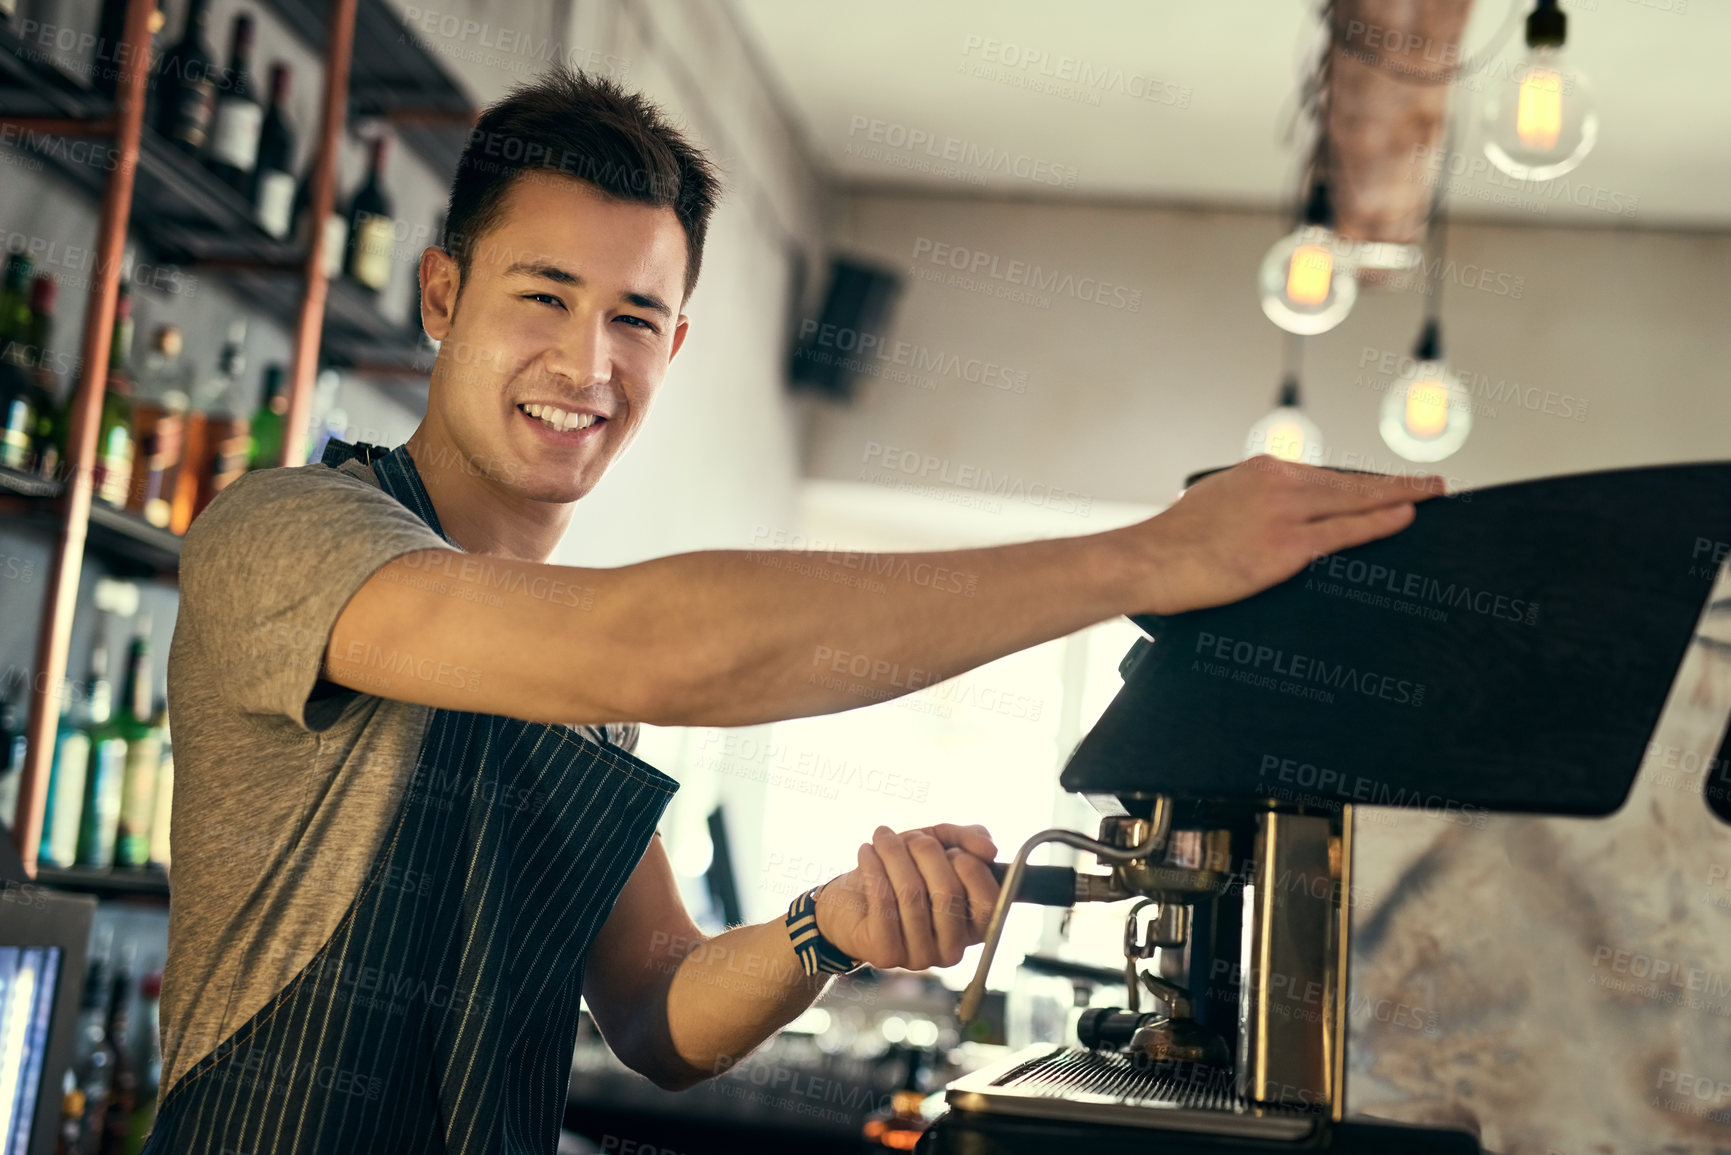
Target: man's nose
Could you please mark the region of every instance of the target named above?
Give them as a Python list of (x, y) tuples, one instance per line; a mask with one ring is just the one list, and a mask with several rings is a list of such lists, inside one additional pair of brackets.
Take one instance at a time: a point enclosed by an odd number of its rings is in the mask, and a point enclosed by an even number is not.
[(567, 327), (551, 353), (550, 370), (574, 383), (579, 389), (609, 381), (612, 375), (611, 341), (605, 313), (598, 312), (580, 319)]

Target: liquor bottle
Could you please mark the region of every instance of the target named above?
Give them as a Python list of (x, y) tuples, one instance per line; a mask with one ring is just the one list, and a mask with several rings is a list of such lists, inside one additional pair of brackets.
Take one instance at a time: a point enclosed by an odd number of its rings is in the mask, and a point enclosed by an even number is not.
[(134, 1068), (137, 1074), (137, 1097), (139, 1105), (130, 1120), (124, 1148), (125, 1155), (135, 1155), (142, 1150), (154, 1123), (161, 1076), (160, 1023), (160, 996), (162, 981), (162, 963), (159, 959), (147, 967), (139, 986), (139, 1030), (134, 1033), (141, 1035), (134, 1059)]
[(166, 870), (171, 866), (171, 823), (174, 786), (174, 766), (171, 731), (165, 703), (159, 703), (155, 722), (161, 735), (161, 756), (158, 767), (156, 793), (151, 824), (150, 861)]
[(90, 744), (89, 733), (97, 699), (101, 698), (105, 710), (110, 691), (106, 677), (107, 651), (102, 620), (98, 620), (98, 645), (92, 654), (91, 677), (82, 688), (69, 681), (63, 686), (38, 856), (46, 866), (71, 867), (76, 859), (77, 839), (89, 762)]
[(27, 693), (29, 683), (21, 677), (8, 679), (8, 684), (0, 693), (0, 827), (10, 828), (13, 823), (27, 745), (25, 712), (14, 700), (14, 687), (20, 692), (18, 696), (22, 699)]
[(190, 403), (191, 373), (181, 356), (182, 340), (180, 330), (170, 323), (157, 327), (133, 392), (132, 429), (135, 444), (132, 476), (128, 489), (127, 508), (142, 515), (150, 523), (164, 528), (170, 524), (172, 501), (184, 443), (186, 411)]
[[(339, 210), (334, 197), (332, 207), (324, 225), (324, 250), (323, 271), (327, 278), (341, 277), (347, 254), (348, 224), (346, 216)], [(310, 160), (297, 190), (291, 214), (294, 220), (295, 244), (304, 251), (311, 249), (312, 223), (310, 219), (311, 186), (316, 158)]]
[(13, 353), (13, 344), (24, 337), (30, 317), (29, 294), (33, 262), (21, 252), (14, 249), (9, 255), (0, 292), (0, 465), (21, 471), (29, 469), (34, 455), (38, 400), (34, 378), (25, 362)]
[[(93, 689), (90, 706), (89, 753), (81, 810), (78, 822), (74, 866), (107, 868), (111, 866), (126, 766), (126, 739), (112, 708), (112, 696), (105, 678), (100, 695)], [(97, 651), (105, 655), (100, 659), (106, 667), (106, 642)]]
[(270, 468), (280, 465), (288, 403), (288, 382), (285, 368), (278, 364), (267, 367), (264, 376), (264, 387), (260, 405), (253, 415), (251, 423), (251, 444), (247, 469)]
[(162, 324), (155, 330), (137, 385), (136, 394), (139, 399), (156, 403), (173, 412), (183, 413), (189, 408), (193, 374), (191, 368), (182, 358), (183, 340), (181, 332), (175, 324)]
[(256, 218), (262, 230), (279, 239), (284, 239), (290, 234), (297, 186), (293, 173), (295, 142), (293, 127), (287, 116), (287, 109), (292, 71), (287, 63), (276, 61), (272, 66), (270, 80), (271, 102), (260, 129), (257, 159), (250, 195)]
[(84, 1138), (84, 1151), (89, 1151), (97, 1133), (100, 1106), (107, 1096), (112, 1070), (112, 1055), (107, 1037), (106, 1016), (112, 961), (114, 927), (111, 922), (98, 921), (95, 926), (80, 1001), (71, 1070), (84, 1102), (84, 1111), (80, 1129)]
[(48, 348), (58, 284), (51, 275), (40, 274), (29, 282), (29, 303), (22, 315), (22, 321), (8, 336), (0, 363), (0, 406), (4, 406), (6, 424), (0, 450), (0, 463), (14, 469), (37, 471), (52, 477), (59, 459), (52, 449), (52, 424), (57, 413), (52, 394), (53, 371)]
[(114, 867), (144, 867), (150, 859), (151, 823), (154, 814), (157, 777), (162, 749), (160, 732), (153, 723), (149, 616), (140, 615), (138, 631), (131, 644), (126, 688), (116, 726), (127, 744), (112, 859)]
[(139, 1080), (137, 1070), (128, 1046), (136, 941), (128, 938), (123, 949), (120, 962), (115, 971), (108, 1003), (105, 1044), (109, 1052), (110, 1066), (107, 1095), (101, 1105), (99, 1139), (94, 1155), (124, 1155), (126, 1142), (138, 1105)]
[(181, 38), (163, 55), (157, 83), (158, 104), (155, 125), (158, 132), (179, 146), (195, 153), (204, 149), (211, 125), (215, 102), (214, 60), (205, 40), (208, 0), (191, 0)]
[(69, 428), (72, 394), (76, 387), (75, 380), (68, 380), (65, 404), (57, 403), (58, 384), (54, 367), (58, 360), (52, 345), (54, 315), (58, 294), (58, 283), (51, 274), (39, 274), (32, 280), (30, 305), (31, 311), (27, 339), (39, 400), (33, 464), (34, 471), (46, 478), (60, 478), (66, 459), (65, 443)]
[(348, 250), (345, 271), (352, 280), (375, 293), (382, 291), (389, 279), (394, 231), (390, 200), (382, 188), (382, 175), (388, 137), (382, 133), (371, 140), (368, 177), (351, 201), (348, 216)]
[[(134, 386), (128, 362), (133, 333), (130, 292), (123, 282), (117, 299), (109, 365), (105, 386), (93, 475), (93, 496), (118, 509), (127, 506), (133, 476), (135, 449), (132, 430), (132, 403)], [(60, 441), (60, 453), (66, 455), (65, 441)], [(61, 411), (70, 414), (70, 403)]]
[(250, 196), (258, 155), (264, 111), (252, 77), (250, 62), (254, 38), (253, 16), (243, 12), (233, 17), (228, 67), (217, 81), (217, 95), (207, 146), (206, 163), (219, 177), (242, 194)]
[(246, 324), (242, 318), (232, 322), (215, 372), (196, 387), (186, 423), (184, 450), (174, 489), (170, 529), (181, 534), (211, 499), (245, 470), (249, 446), (246, 419), (233, 416), (230, 407), (245, 366), (244, 348)]

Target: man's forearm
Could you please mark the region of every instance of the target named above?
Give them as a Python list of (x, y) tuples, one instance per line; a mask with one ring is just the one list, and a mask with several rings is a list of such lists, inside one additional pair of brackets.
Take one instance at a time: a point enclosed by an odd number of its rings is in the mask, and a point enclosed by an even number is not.
[(827, 977), (806, 977), (794, 953), (784, 924), (779, 920), (739, 927), (694, 943), (669, 942), (657, 944), (656, 956), (675, 964), (662, 1009), (663, 1020), (647, 1033), (658, 1043), (636, 1062), (650, 1066), (658, 1084), (681, 1088), (726, 1070), (810, 1005), (827, 986)]
[(1129, 598), (1122, 555), (1104, 534), (983, 549), (911, 554), (858, 553), (710, 552), (663, 558), (619, 571), (617, 588), (644, 654), (672, 657), (670, 664), (654, 663), (655, 683), (639, 720), (666, 725), (744, 725), (842, 710), (911, 693), (987, 662), (1125, 612)]

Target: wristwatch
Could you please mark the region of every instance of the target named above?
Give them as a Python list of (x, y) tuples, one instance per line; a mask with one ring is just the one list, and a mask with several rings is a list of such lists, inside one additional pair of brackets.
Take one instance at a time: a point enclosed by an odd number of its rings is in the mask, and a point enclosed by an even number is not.
[(817, 916), (817, 896), (822, 887), (814, 887), (798, 895), (790, 905), (785, 920), (794, 950), (806, 975), (850, 973), (864, 966), (864, 962), (846, 954), (827, 940), (818, 929)]

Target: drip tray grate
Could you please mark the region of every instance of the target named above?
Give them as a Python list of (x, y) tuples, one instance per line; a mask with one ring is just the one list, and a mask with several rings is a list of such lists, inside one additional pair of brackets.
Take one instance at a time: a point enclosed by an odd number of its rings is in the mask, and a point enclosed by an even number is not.
[(1253, 1138), (1302, 1139), (1313, 1133), (1317, 1117), (1301, 1108), (1258, 1107), (1238, 1097), (1231, 1074), (1199, 1067), (1178, 1075), (1139, 1067), (1128, 1055), (1041, 1045), (954, 1082), (947, 1088), (947, 1101), (955, 1109), (1058, 1120), (1189, 1131)]

